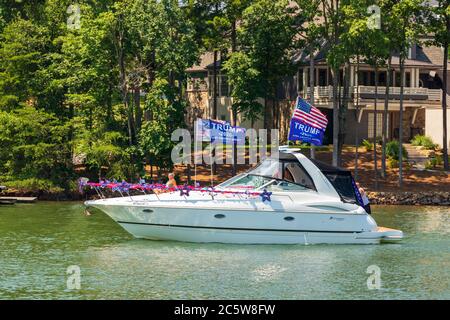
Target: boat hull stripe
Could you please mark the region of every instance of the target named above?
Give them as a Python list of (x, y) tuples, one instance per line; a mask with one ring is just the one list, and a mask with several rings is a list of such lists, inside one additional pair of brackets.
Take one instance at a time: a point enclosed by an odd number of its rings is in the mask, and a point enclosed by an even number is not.
[(151, 226), (170, 227), (183, 228), (206, 229), (228, 230), (251, 231), (286, 232), (319, 233), (345, 233), (350, 234), (357, 233), (361, 233), (364, 231), (342, 231), (320, 230), (312, 230), (278, 229), (271, 229), (249, 228), (225, 227), (201, 226), (180, 225), (166, 224), (145, 223), (141, 222), (137, 222), (117, 221), (117, 223), (122, 224), (126, 224), (147, 225)]

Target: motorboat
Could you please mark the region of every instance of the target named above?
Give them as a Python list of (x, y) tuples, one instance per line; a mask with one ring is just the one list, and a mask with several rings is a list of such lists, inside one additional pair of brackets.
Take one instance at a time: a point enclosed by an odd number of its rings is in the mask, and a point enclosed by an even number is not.
[(358, 192), (350, 172), (310, 159), (301, 153), (294, 150), (284, 150), (275, 157), (266, 158), (259, 165), (220, 184), (206, 192), (197, 190), (185, 193), (177, 191), (110, 198), (86, 201), (85, 206), (94, 207), (104, 212), (134, 237), (155, 240), (169, 240), (191, 242), (205, 242), (247, 244), (378, 244), (385, 241), (397, 241), (403, 238), (403, 231), (376, 226), (376, 221), (358, 203)]

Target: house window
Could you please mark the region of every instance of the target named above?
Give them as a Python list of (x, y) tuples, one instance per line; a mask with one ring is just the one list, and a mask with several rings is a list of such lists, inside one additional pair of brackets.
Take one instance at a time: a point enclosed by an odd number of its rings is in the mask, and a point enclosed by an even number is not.
[[(411, 76), (410, 72), (405, 72), (405, 87), (410, 87), (411, 83)], [(401, 82), (400, 73), (399, 71), (395, 73), (396, 78), (395, 81), (395, 85), (396, 87), (400, 87), (401, 86)]]
[(386, 86), (386, 73), (384, 70), (383, 72), (379, 72), (378, 75), (378, 85), (381, 86)]
[[(208, 87), (208, 91), (209, 97), (213, 97), (214, 87), (214, 76), (210, 75), (208, 77), (209, 86)], [(216, 84), (219, 81), (218, 76), (216, 79)], [(216, 92), (217, 94), (217, 91)]]
[[(310, 85), (310, 70), (308, 67), (306, 70), (306, 82), (308, 88)], [(317, 86), (317, 72), (314, 71), (314, 86)], [(316, 68), (315, 70), (317, 70)]]
[(364, 86), (368, 86), (369, 84), (369, 72), (367, 71), (359, 71), (358, 80), (358, 84)]
[(325, 69), (319, 69), (319, 86), (326, 86), (327, 84), (327, 70)]
[[(370, 112), (369, 114), (368, 112), (368, 138), (373, 140), (375, 131), (374, 122), (374, 112)], [(377, 125), (375, 137), (381, 137), (382, 135), (383, 117), (383, 113), (381, 112), (377, 112)], [(389, 117), (387, 117), (387, 132), (389, 132)]]
[(219, 92), (219, 96), (229, 96), (229, 87), (227, 79), (227, 76), (221, 75), (219, 78), (219, 87), (220, 91)]
[(303, 80), (304, 82), (303, 73), (303, 69), (301, 69), (303, 68), (299, 69), (298, 73), (297, 84), (297, 90), (298, 92), (302, 92), (304, 89), (303, 84), (304, 86)]

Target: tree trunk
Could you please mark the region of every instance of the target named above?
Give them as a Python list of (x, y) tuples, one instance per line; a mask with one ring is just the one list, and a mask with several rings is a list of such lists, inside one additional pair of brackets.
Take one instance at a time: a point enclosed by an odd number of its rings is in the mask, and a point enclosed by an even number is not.
[(350, 62), (346, 61), (344, 65), (344, 72), (343, 87), (341, 99), (342, 103), (340, 104), (339, 111), (339, 137), (338, 154), (341, 155), (346, 135), (346, 118), (348, 107), (349, 100), (350, 78)]
[[(236, 50), (237, 37), (236, 32), (236, 20), (233, 20), (231, 26), (231, 47), (232, 53), (237, 51)], [(233, 152), (232, 150), (233, 156), (232, 175), (235, 176), (237, 172), (237, 144), (234, 140), (233, 145)], [(233, 122), (232, 124), (235, 128), (237, 125), (237, 118), (238, 114), (237, 109), (238, 108), (234, 107), (232, 109)]]
[[(151, 89), (153, 85), (156, 76), (155, 75), (155, 58), (156, 60), (155, 54), (156, 56), (155, 51), (152, 51), (150, 55), (148, 66), (146, 69), (147, 73), (147, 84), (149, 89)], [(144, 113), (144, 120), (149, 122), (152, 116), (149, 110), (145, 110)]]
[(390, 53), (388, 60), (387, 66), (386, 83), (384, 103), (383, 117), (382, 130), (382, 146), (381, 173), (382, 177), (386, 179), (386, 155), (387, 133), (388, 112), (389, 104), (389, 97), (391, 77), (391, 66), (392, 56)]
[(378, 92), (378, 68), (379, 67), (375, 66), (375, 88), (374, 109), (374, 143), (373, 141), (374, 147), (374, 174), (375, 182), (374, 184), (375, 190), (378, 190), (378, 177), (377, 156), (377, 112)]
[[(235, 176), (237, 172), (237, 142), (235, 141), (233, 141), (233, 152), (232, 150), (233, 158), (232, 171), (232, 175)], [(237, 108), (234, 106), (232, 106), (232, 115), (233, 119), (232, 124), (235, 128), (237, 125)]]
[(217, 69), (218, 51), (214, 49), (213, 66), (213, 88), (212, 97), (213, 101), (212, 105), (211, 116), (212, 119), (217, 119)]
[(403, 109), (404, 91), (405, 77), (404, 62), (404, 58), (401, 54), (400, 59), (400, 72), (401, 76), (400, 97), (400, 103), (399, 122), (400, 120), (399, 127), (399, 188), (403, 188), (402, 187), (403, 162), (402, 141), (403, 139)]
[[(310, 57), (309, 76), (310, 98), (310, 103), (313, 107), (314, 103), (314, 75), (315, 63), (314, 58), (313, 49), (311, 46), (310, 51)], [(310, 153), (310, 155), (311, 159), (315, 159), (315, 148), (313, 144), (311, 144)]]
[(279, 114), (280, 116), (279, 109), (279, 102), (277, 96), (277, 91), (276, 86), (273, 93), (273, 97), (274, 96), (272, 103), (272, 111), (273, 109), (272, 119), (273, 119), (271, 128), (279, 129), (279, 125), (278, 127), (279, 121)]
[[(217, 119), (217, 90), (217, 69), (218, 51), (214, 49), (213, 66), (213, 105), (211, 114), (211, 118), (215, 120)], [(217, 163), (213, 162), (211, 163), (212, 169), (212, 174), (215, 175), (216, 173), (216, 164)], [(216, 155), (215, 148), (214, 148), (211, 153), (212, 158), (213, 157), (214, 159)]]
[[(443, 79), (442, 100), (443, 122), (443, 152), (444, 170), (449, 170), (448, 152), (448, 148), (447, 146), (448, 142), (447, 135), (447, 90), (448, 82), (447, 84), (448, 64), (448, 59), (449, 49), (448, 51), (449, 43), (445, 41), (444, 46), (443, 72)], [(447, 24), (447, 29), (450, 33), (450, 18)]]
[(359, 109), (359, 78), (359, 72), (360, 64), (359, 55), (357, 55), (356, 75), (358, 75), (354, 78), (357, 80), (356, 83), (356, 96), (355, 117), (356, 121), (355, 130), (355, 166), (354, 177), (356, 181), (358, 178), (358, 157), (359, 149), (358, 151), (359, 141), (359, 137), (358, 139), (359, 131), (359, 122), (358, 120), (360, 107)]
[(269, 133), (270, 126), (271, 128), (270, 122), (271, 116), (271, 112), (270, 107), (268, 102), (269, 96), (266, 92), (264, 100), (264, 117), (263, 115), (264, 128), (265, 130), (266, 128)]
[(135, 114), (135, 118), (136, 130), (137, 134), (140, 130), (142, 125), (142, 114), (143, 116), (140, 100), (140, 87), (136, 87), (134, 90), (134, 98)]
[(132, 146), (134, 140), (133, 135), (134, 137), (133, 130), (133, 113), (130, 107), (128, 99), (128, 90), (126, 80), (126, 75), (125, 62), (123, 46), (123, 38), (124, 37), (120, 36), (119, 41), (119, 69), (120, 75), (121, 89), (122, 101), (127, 112), (127, 121), (128, 131), (129, 145)]
[(339, 109), (338, 105), (339, 101), (338, 92), (339, 72), (339, 68), (333, 68), (331, 72), (332, 72), (333, 89), (333, 141), (332, 164), (334, 166), (339, 166), (340, 162), (338, 150), (339, 136)]

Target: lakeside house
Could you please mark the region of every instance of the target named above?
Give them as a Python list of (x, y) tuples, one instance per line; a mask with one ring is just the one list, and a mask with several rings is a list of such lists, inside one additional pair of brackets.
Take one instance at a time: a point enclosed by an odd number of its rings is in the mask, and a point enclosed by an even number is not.
[[(430, 136), (436, 144), (442, 145), (442, 74), (443, 48), (415, 44), (410, 49), (405, 64), (406, 77), (404, 91), (403, 142), (408, 142), (415, 134), (424, 134)], [(346, 135), (343, 143), (355, 144), (355, 134), (358, 129), (358, 144), (364, 139), (372, 139), (381, 135), (386, 83), (386, 67), (379, 67), (379, 75), (376, 129), (374, 120), (375, 90), (375, 69), (361, 60), (358, 74), (356, 60), (350, 62), (349, 108), (346, 121)], [(309, 99), (309, 72), (310, 58), (308, 54), (300, 52), (294, 57), (297, 68), (294, 76), (287, 77), (278, 85), (277, 100), (277, 110), (272, 110), (272, 116), (276, 119), (274, 127), (280, 128), (280, 137), (286, 137), (296, 95)], [(214, 69), (212, 53), (207, 52), (201, 56), (200, 63), (187, 70), (189, 77), (187, 88), (187, 98), (191, 106), (186, 119), (189, 126), (196, 117), (210, 118), (213, 104), (213, 79)], [(326, 48), (314, 53), (314, 104), (332, 120), (333, 96), (331, 72), (326, 60)], [(393, 56), (391, 67), (392, 71), (387, 124), (388, 140), (398, 139), (399, 135), (400, 76), (398, 56)], [(217, 119), (232, 121), (230, 89), (227, 80), (227, 76), (221, 69), (221, 60), (219, 59), (216, 66), (217, 72)], [(332, 144), (333, 121), (329, 121), (323, 144)], [(448, 118), (448, 136), (450, 140), (450, 96), (447, 94)], [(238, 115), (237, 124), (250, 128), (250, 123)], [(256, 129), (263, 127), (263, 120), (258, 120), (253, 124)], [(450, 91), (450, 71), (447, 90)], [(342, 97), (342, 86), (338, 94)], [(340, 71), (342, 80), (343, 67)]]

